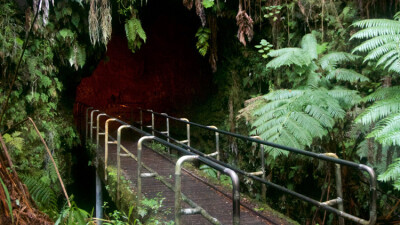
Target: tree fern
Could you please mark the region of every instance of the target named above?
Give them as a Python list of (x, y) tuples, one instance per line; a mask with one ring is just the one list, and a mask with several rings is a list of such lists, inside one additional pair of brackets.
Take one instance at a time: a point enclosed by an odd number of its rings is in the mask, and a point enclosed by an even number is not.
[[(335, 119), (344, 117), (345, 111), (340, 108), (339, 101), (335, 98), (328, 94), (327, 90), (323, 89), (312, 90), (308, 89), (306, 90), (282, 90), (274, 91), (264, 96), (265, 104), (254, 110), (254, 121), (252, 121), (253, 129), (251, 134), (258, 135), (265, 140), (284, 145), (299, 148), (310, 146), (314, 138), (322, 138), (327, 132), (326, 128), (332, 128), (334, 124)], [(288, 153), (272, 148), (265, 149), (274, 157)]]
[[(352, 82), (365, 81), (369, 79), (353, 70), (340, 68), (341, 64), (355, 61), (358, 57), (348, 53), (340, 52), (333, 52), (318, 59), (318, 45), (315, 37), (311, 34), (307, 34), (303, 38), (300, 44), (301, 48), (286, 48), (269, 51), (268, 56), (274, 58), (265, 66), (270, 69), (285, 69), (289, 80), (295, 89), (291, 90), (285, 89), (280, 89), (272, 91), (260, 99), (251, 103), (241, 112), (253, 111), (252, 117), (246, 116), (250, 121), (253, 128), (250, 134), (259, 136), (265, 140), (283, 145), (299, 148), (305, 148), (310, 146), (315, 139), (324, 137), (327, 133), (328, 129), (332, 129), (336, 121), (343, 118), (346, 114), (345, 110), (357, 103), (361, 100), (357, 91), (349, 90), (343, 87), (338, 87), (330, 90), (327, 88), (333, 86), (329, 83), (329, 79)], [(266, 151), (275, 158), (280, 155), (286, 155), (288, 153), (274, 148), (266, 148)]]
[[(372, 19), (360, 21), (352, 25), (363, 29), (352, 36), (351, 39), (369, 39), (354, 49), (353, 52), (368, 52), (367, 56), (365, 56), (364, 61), (377, 60), (377, 66), (383, 65), (383, 68), (398, 74), (400, 73), (400, 29), (399, 12), (394, 16), (394, 20), (382, 19)], [(372, 131), (368, 134), (367, 138), (372, 138), (386, 146), (396, 145), (400, 147), (400, 96), (399, 94), (400, 86), (394, 87), (382, 87), (364, 99), (367, 101), (374, 101), (374, 103), (370, 106), (361, 114), (356, 118), (356, 122), (366, 125), (376, 123)], [(380, 181), (388, 181), (395, 180), (394, 184), (395, 188), (400, 190), (400, 157), (393, 163), (387, 171), (379, 176)]]

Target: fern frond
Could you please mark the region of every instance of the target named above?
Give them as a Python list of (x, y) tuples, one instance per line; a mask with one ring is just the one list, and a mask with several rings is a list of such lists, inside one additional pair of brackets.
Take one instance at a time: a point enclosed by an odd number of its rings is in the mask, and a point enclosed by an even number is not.
[(394, 50), (398, 49), (398, 44), (399, 46), (400, 42), (391, 42), (382, 45), (376, 48), (369, 52), (367, 56), (365, 56), (364, 61), (365, 62), (369, 60), (374, 60), (378, 59), (382, 56), (391, 51)]
[(391, 87), (381, 87), (371, 94), (367, 96), (362, 100), (365, 101), (370, 101), (368, 102), (378, 101), (384, 99), (390, 99), (395, 97), (399, 95), (400, 91), (400, 86), (393, 86)]
[(313, 137), (317, 137), (321, 138), (327, 134), (327, 130), (322, 127), (321, 123), (309, 115), (303, 112), (298, 112), (294, 111), (296, 112), (292, 112), (290, 116), (299, 123), (301, 127), (303, 127), (304, 130), (308, 131), (309, 134), (312, 134)]
[(353, 49), (352, 53), (359, 51), (357, 52), (367, 52), (372, 50), (384, 44), (394, 42), (399, 42), (400, 38), (400, 34), (396, 34), (398, 35), (383, 35), (375, 37), (365, 41), (360, 45)]
[(267, 103), (261, 106), (254, 111), (253, 114), (257, 116), (258, 115), (262, 115), (268, 112), (273, 112), (275, 110), (279, 109), (279, 107), (280, 107), (287, 104), (289, 101), (286, 99), (281, 99), (283, 100), (278, 100)]
[(304, 67), (308, 66), (311, 62), (311, 59), (309, 55), (308, 57), (308, 53), (301, 49), (297, 48), (286, 48), (284, 49), (274, 50), (267, 54), (272, 57), (277, 57), (273, 59), (265, 66), (268, 68), (276, 69), (281, 67), (284, 66), (296, 65), (300, 67)]
[(346, 69), (340, 68), (330, 72), (326, 77), (328, 79), (334, 79), (334, 78), (339, 81), (347, 81), (351, 83), (354, 83), (359, 81), (362, 82), (369, 81), (369, 78), (353, 70), (349, 69)]
[(380, 142), (382, 145), (389, 146), (393, 145), (400, 146), (400, 129), (396, 129), (389, 133), (379, 136), (376, 140)]
[(331, 68), (336, 68), (337, 65), (341, 63), (347, 62), (351, 62), (355, 61), (359, 57), (349, 53), (343, 52), (333, 52), (323, 56), (319, 61), (322, 69), (325, 70)]
[(400, 96), (396, 96), (396, 97), (389, 99), (382, 100), (375, 102), (372, 106), (368, 107), (365, 111), (356, 118), (355, 122), (365, 124), (363, 125), (370, 124), (391, 114), (400, 112)]
[[(388, 71), (394, 72), (396, 73), (400, 73), (400, 62), (397, 57), (396, 60), (393, 61), (388, 69)], [(387, 64), (386, 63), (385, 68), (389, 65)]]
[(393, 63), (394, 61), (398, 59), (399, 55), (398, 53), (399, 53), (397, 49), (396, 49), (389, 51), (382, 56), (378, 61), (376, 66), (379, 66), (385, 63), (384, 69), (385, 68), (389, 65)]
[(320, 84), (321, 78), (320, 74), (315, 72), (309, 72), (307, 75), (306, 85), (311, 89), (316, 89), (318, 88)]
[(379, 121), (376, 125), (373, 131), (367, 136), (368, 138), (373, 137), (375, 137), (379, 139), (379, 136), (382, 136), (393, 132), (394, 131), (398, 131), (400, 128), (400, 113), (399, 113), (388, 116), (384, 119)]
[[(327, 134), (327, 128), (333, 128), (335, 118), (341, 118), (345, 115), (345, 111), (341, 107), (338, 100), (328, 94), (328, 90), (324, 89), (311, 89), (306, 90), (284, 90), (274, 91), (265, 96), (267, 103), (254, 110), (253, 116), (257, 119), (252, 123), (253, 129), (250, 134), (257, 134), (265, 140), (284, 145), (299, 148), (310, 146), (314, 138), (321, 138)], [(277, 156), (282, 153), (270, 147), (271, 154)]]
[(359, 31), (353, 35), (350, 39), (350, 40), (355, 38), (358, 39), (370, 38), (383, 35), (393, 35), (400, 34), (400, 22), (394, 20), (386, 19), (366, 19), (368, 20), (364, 20), (353, 23), (352, 25), (356, 27), (362, 28), (364, 30)]
[(317, 49), (317, 41), (314, 35), (312, 34), (307, 34), (305, 35), (304, 35), (301, 41), (301, 47), (304, 51), (308, 52), (308, 54), (311, 58), (312, 59), (316, 59), (318, 58)]
[(330, 128), (332, 127), (334, 123), (334, 119), (330, 116), (328, 112), (322, 108), (316, 105), (309, 105), (305, 108), (305, 112), (307, 113), (321, 123), (324, 127), (328, 127)]
[(385, 172), (378, 176), (378, 180), (385, 182), (395, 181), (395, 188), (398, 190), (400, 190), (400, 158), (398, 158), (393, 161), (395, 162), (391, 164)]
[(268, 54), (268, 56), (273, 57), (277, 57), (287, 54), (295, 54), (295, 53), (299, 54), (303, 53), (303, 50), (300, 48), (281, 48), (283, 49), (271, 50)]
[(283, 89), (279, 90), (273, 91), (263, 97), (267, 100), (272, 101), (287, 99), (294, 97), (303, 95), (305, 92), (305, 90), (294, 90), (286, 89)]
[(350, 107), (361, 102), (361, 98), (358, 92), (359, 91), (345, 89), (341, 88), (335, 88), (337, 89), (329, 90), (327, 94), (334, 98), (345, 103), (345, 104), (350, 106)]
[(29, 175), (21, 174), (20, 175), (21, 179), (28, 188), (29, 191), (32, 197), (39, 207), (43, 210), (49, 210), (58, 211), (57, 202), (57, 196), (51, 187), (43, 182), (39, 179), (37, 179)]

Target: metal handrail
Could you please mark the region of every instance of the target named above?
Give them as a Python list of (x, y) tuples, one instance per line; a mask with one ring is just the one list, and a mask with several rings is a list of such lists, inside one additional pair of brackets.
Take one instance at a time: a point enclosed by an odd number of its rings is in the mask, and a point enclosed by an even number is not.
[[(160, 132), (154, 131), (160, 135), (170, 139), (184, 148), (214, 162), (231, 169), (237, 173), (246, 176), (264, 184), (301, 199), (302, 200), (322, 208), (339, 216), (360, 224), (376, 224), (377, 212), (376, 206), (377, 196), (376, 192), (377, 182), (376, 176), (374, 171), (371, 167), (353, 162), (337, 158), (325, 153), (316, 153), (290, 147), (281, 145), (266, 141), (257, 139), (234, 133), (209, 127), (188, 121), (181, 120), (182, 119), (151, 111), (151, 112), (155, 115), (160, 116), (190, 125), (191, 125), (237, 138), (264, 145), (288, 151), (294, 153), (330, 162), (340, 165), (348, 166), (368, 173), (369, 177), (370, 193), (370, 204), (369, 221), (352, 215), (341, 210), (340, 204), (343, 204), (341, 198), (339, 195), (335, 202), (339, 205), (339, 209), (339, 210), (330, 206), (332, 202), (320, 202), (309, 197), (293, 191), (264, 179), (260, 178), (242, 170), (236, 168), (226, 163), (217, 160), (211, 157), (209, 157), (200, 151), (190, 146), (184, 145), (177, 140)], [(141, 119), (143, 118), (142, 111), (150, 112), (150, 110), (139, 109), (140, 111)], [(336, 174), (340, 174), (340, 170), (336, 169)]]
[[(196, 155), (198, 156), (198, 160), (205, 164), (206, 164), (215, 169), (222, 172), (231, 177), (233, 190), (232, 191), (233, 213), (232, 212), (233, 220), (233, 225), (240, 225), (240, 196), (239, 192), (240, 188), (240, 184), (239, 179), (235, 171), (225, 167), (206, 158), (198, 155), (187, 150), (183, 148), (177, 146), (157, 137), (150, 136), (150, 134), (123, 121), (116, 118), (111, 118), (115, 121), (121, 124), (117, 131), (117, 202), (119, 199), (120, 161), (121, 138), (122, 129), (129, 128), (144, 136), (144, 137), (153, 139), (159, 143), (178, 151), (183, 154), (188, 155)], [(203, 210), (200, 210), (202, 215), (208, 219), (214, 224), (219, 224), (219, 222)], [(93, 113), (98, 112), (103, 115), (99, 110), (91, 110), (91, 118), (90, 125), (91, 133), (94, 128), (93, 126)], [(194, 208), (202, 208), (190, 200), (185, 197), (185, 200), (191, 205), (197, 206)], [(141, 165), (141, 160), (139, 157), (139, 150), (137, 160), (139, 165)], [(139, 168), (138, 170), (138, 178), (140, 179)], [(105, 137), (109, 136), (106, 131)], [(112, 119), (109, 119), (105, 122), (109, 121)]]
[[(377, 182), (374, 170), (370, 167), (363, 164), (360, 164), (330, 156), (329, 154), (320, 153), (320, 154), (278, 144), (230, 132), (217, 129), (178, 118), (151, 111), (155, 115), (167, 118), (189, 125), (191, 125), (202, 128), (207, 130), (216, 132), (248, 141), (276, 148), (322, 160), (334, 163), (338, 165), (345, 165), (368, 173), (370, 182), (370, 217), (368, 221), (364, 219), (357, 217), (332, 207), (325, 202), (320, 202), (306, 196), (290, 190), (286, 188), (250, 174), (250, 173), (234, 168), (228, 164), (218, 161), (222, 165), (234, 170), (236, 172), (260, 182), (297, 197), (303, 200), (322, 208), (339, 216), (350, 220), (357, 223), (367, 225), (376, 223), (377, 213), (376, 206), (377, 196), (376, 192)], [(184, 147), (215, 162), (216, 160), (203, 154), (199, 151), (189, 146)], [(342, 203), (338, 200), (339, 208)], [(146, 110), (138, 109), (141, 111), (150, 112)], [(174, 140), (170, 137), (171, 140)], [(338, 197), (338, 199), (342, 197)]]

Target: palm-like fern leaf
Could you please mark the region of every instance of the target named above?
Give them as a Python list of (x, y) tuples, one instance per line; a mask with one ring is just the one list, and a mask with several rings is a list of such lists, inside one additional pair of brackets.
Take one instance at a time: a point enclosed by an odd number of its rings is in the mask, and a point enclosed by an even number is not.
[(376, 125), (374, 129), (367, 137), (375, 137), (377, 141), (378, 141), (385, 145), (400, 145), (400, 123), (397, 121), (400, 121), (400, 113), (395, 113), (379, 121)]
[(358, 91), (345, 89), (345, 88), (338, 87), (334, 89), (328, 91), (328, 95), (338, 100), (348, 106), (352, 106), (361, 102), (361, 98), (358, 93)]
[(372, 106), (368, 107), (355, 121), (356, 122), (360, 122), (363, 124), (370, 124), (379, 120), (385, 117), (394, 113), (399, 113), (400, 111), (400, 96), (396, 96), (396, 97), (375, 102)]
[(371, 60), (380, 59), (382, 56), (387, 54), (387, 53), (398, 49), (398, 45), (399, 43), (398, 41), (396, 42), (391, 42), (383, 44), (370, 51), (366, 57), (365, 55), (364, 62)]
[(300, 44), (302, 49), (308, 52), (308, 54), (311, 58), (313, 60), (318, 58), (317, 47), (317, 41), (314, 35), (310, 34), (305, 34), (302, 39)]
[(394, 187), (398, 190), (400, 190), (400, 158), (397, 158), (394, 163), (390, 164), (388, 168), (383, 174), (379, 175), (378, 179), (385, 182), (394, 181)]
[(364, 101), (368, 101), (372, 102), (373, 101), (377, 101), (385, 99), (394, 98), (399, 95), (400, 91), (400, 86), (393, 86), (391, 87), (382, 87), (378, 89), (374, 92), (363, 99)]
[(272, 50), (268, 55), (272, 57), (276, 57), (268, 63), (266, 67), (276, 69), (281, 67), (284, 66), (296, 65), (300, 67), (307, 66), (311, 63), (311, 59), (304, 50), (303, 50), (299, 48), (287, 48), (289, 49)]
[(400, 35), (398, 34), (396, 35), (383, 35), (371, 38), (371, 39), (365, 41), (361, 44), (355, 48), (354, 48), (352, 52), (367, 52), (372, 50), (384, 44), (394, 42), (398, 42), (400, 38)]
[(392, 20), (388, 19), (366, 19), (368, 20), (364, 20), (353, 23), (353, 26), (358, 27), (363, 29), (354, 34), (351, 38), (352, 39), (354, 38), (359, 39), (370, 38), (383, 35), (393, 35), (400, 34), (400, 25), (399, 21)]
[(340, 68), (338, 69), (333, 70), (325, 77), (328, 79), (334, 79), (334, 78), (339, 81), (347, 81), (351, 83), (354, 83), (358, 81), (362, 82), (369, 81), (369, 78), (353, 70), (349, 69), (346, 69)]
[[(345, 111), (340, 107), (339, 100), (328, 94), (328, 90), (324, 89), (308, 89), (306, 90), (282, 90), (274, 91), (264, 96), (265, 104), (262, 104), (255, 110), (253, 115), (255, 119), (252, 123), (253, 129), (251, 133), (259, 136), (265, 140), (276, 143), (297, 148), (304, 148), (311, 145), (314, 138), (321, 138), (327, 134), (327, 129), (333, 127), (335, 119), (344, 117)], [(270, 155), (275, 157), (285, 153), (273, 148), (266, 148)]]
[(323, 56), (319, 61), (322, 69), (324, 70), (328, 70), (336, 68), (338, 64), (346, 62), (352, 62), (354, 61), (359, 57), (352, 54), (344, 52), (333, 52)]
[(43, 210), (51, 210), (58, 211), (57, 202), (57, 196), (50, 186), (46, 184), (39, 179), (39, 180), (31, 176), (22, 174), (20, 176), (25, 185), (27, 186), (30, 193), (32, 197), (38, 206)]
[(399, 55), (398, 54), (398, 50), (396, 49), (392, 49), (394, 50), (389, 51), (386, 53), (378, 60), (377, 65), (378, 66), (384, 64), (385, 64), (384, 68), (388, 68), (386, 67), (390, 65), (396, 60), (398, 60)]
[(391, 71), (400, 73), (400, 64), (399, 60), (400, 50), (399, 46), (400, 44), (400, 21), (395, 20), (383, 19), (370, 19), (366, 20), (363, 20), (355, 23), (352, 25), (363, 29), (359, 31), (350, 38), (353, 39), (369, 39), (354, 49), (353, 52), (370, 52), (364, 59), (364, 61), (373, 60), (378, 60), (377, 66), (385, 64), (384, 67)]

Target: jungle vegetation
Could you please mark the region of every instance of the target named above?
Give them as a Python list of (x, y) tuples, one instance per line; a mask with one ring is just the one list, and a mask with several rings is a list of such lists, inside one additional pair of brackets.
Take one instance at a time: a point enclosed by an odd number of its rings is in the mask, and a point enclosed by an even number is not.
[[(223, 129), (248, 135), (260, 135), (264, 140), (319, 153), (335, 153), (340, 158), (366, 164), (373, 167), (379, 176), (378, 201), (378, 223), (399, 222), (400, 188), (400, 89), (399, 85), (400, 63), (399, 53), (400, 35), (400, 1), (346, 0), (183, 0), (182, 5), (199, 16), (200, 24), (196, 36), (198, 53), (208, 58), (219, 92), (195, 113), (198, 122), (217, 125)], [(21, 179), (27, 185), (38, 208), (47, 214), (54, 221), (67, 222), (76, 218), (88, 219), (91, 215), (81, 210), (75, 205), (63, 211), (65, 204), (55, 171), (38, 138), (29, 125), (19, 123), (29, 116), (36, 122), (51, 151), (65, 182), (73, 182), (69, 173), (73, 159), (71, 148), (80, 144), (72, 116), (72, 106), (66, 96), (74, 89), (69, 80), (80, 80), (83, 73), (90, 73), (101, 58), (112, 35), (112, 21), (118, 18), (125, 31), (129, 48), (134, 54), (146, 41), (146, 33), (141, 24), (141, 11), (148, 1), (128, 0), (72, 0), (48, 1), (0, 0), (0, 104), (0, 130)], [(268, 179), (323, 201), (334, 197), (335, 189), (330, 165), (272, 148), (266, 148)], [(267, 194), (270, 205), (303, 224), (337, 224), (337, 218), (290, 196), (268, 189)], [(366, 177), (344, 168), (342, 172), (347, 211), (368, 218), (368, 186)], [(222, 159), (248, 171), (255, 171), (259, 162), (254, 152), (242, 150), (257, 147), (235, 140), (228, 140)], [(1, 175), (0, 198), (2, 215), (13, 215), (8, 189), (12, 186), (4, 170)], [(256, 199), (260, 199), (260, 186), (249, 180), (244, 183), (244, 190)], [(309, 184), (320, 188), (315, 192), (309, 192)]]

